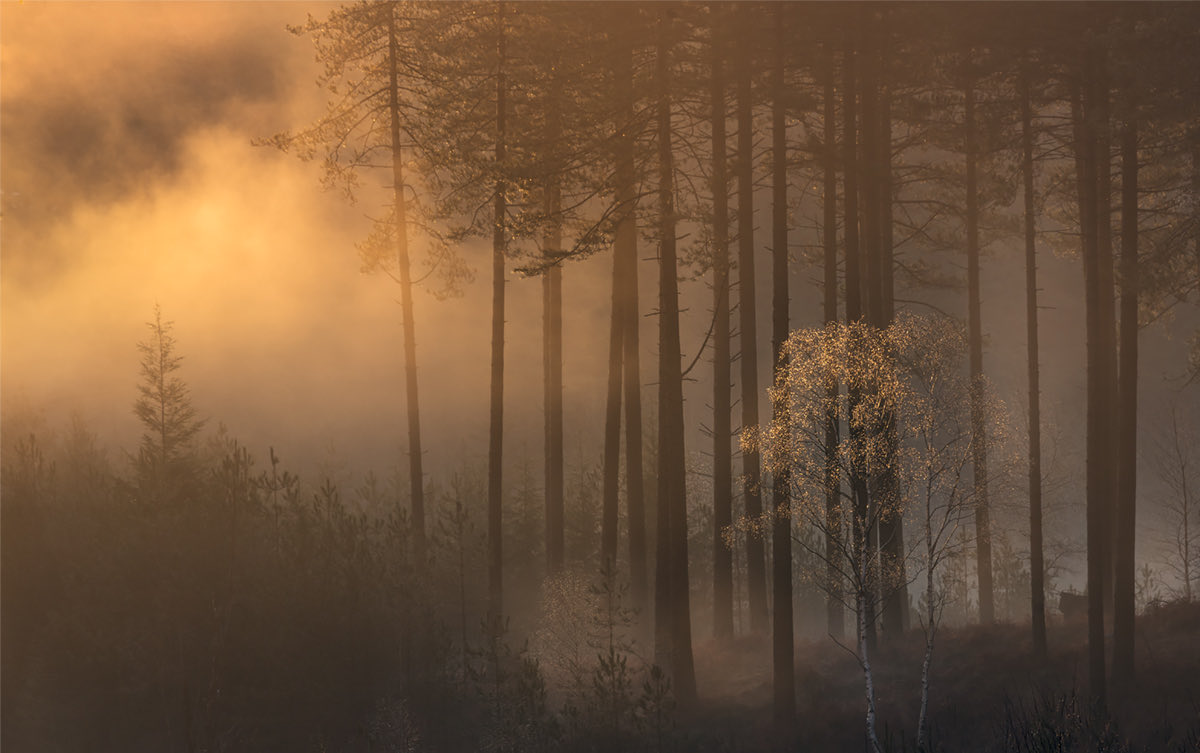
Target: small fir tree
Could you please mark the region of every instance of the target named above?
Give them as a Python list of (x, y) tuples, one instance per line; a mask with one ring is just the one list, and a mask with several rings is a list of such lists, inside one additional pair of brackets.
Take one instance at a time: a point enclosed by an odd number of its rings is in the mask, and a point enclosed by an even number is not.
[(146, 323), (151, 335), (137, 345), (141, 356), (138, 396), (134, 404), (134, 412), (143, 426), (137, 464), (140, 479), (144, 483), (149, 482), (162, 491), (170, 480), (186, 475), (193, 459), (193, 441), (204, 425), (192, 403), (188, 386), (178, 375), (183, 358), (176, 353), (176, 340), (172, 333), (174, 322), (163, 320), (161, 306), (155, 305), (153, 321)]

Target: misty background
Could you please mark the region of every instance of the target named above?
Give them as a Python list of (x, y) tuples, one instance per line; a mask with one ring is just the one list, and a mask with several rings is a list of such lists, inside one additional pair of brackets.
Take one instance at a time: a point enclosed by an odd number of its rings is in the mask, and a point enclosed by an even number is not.
[[(316, 119), (325, 101), (310, 40), (285, 29), (337, 6), (323, 3), (5, 3), (0, 4), (0, 188), (2, 195), (0, 302), (0, 378), (6, 435), (62, 431), (76, 414), (111, 447), (133, 452), (140, 429), (132, 410), (137, 376), (137, 350), (156, 302), (175, 325), (185, 378), (200, 412), (263, 458), (269, 446), (309, 484), (328, 476), (390, 475), (404, 462), (405, 440), (400, 313), (397, 287), (387, 276), (362, 274), (356, 246), (382, 210), (368, 191), (356, 206), (319, 187), (320, 167), (251, 142)], [(466, 461), (481, 460), (487, 426), (488, 246), (473, 240), (458, 250), (479, 276), (449, 300), (418, 293), (415, 314), (427, 473), (436, 484)], [(1056, 430), (1084, 425), (1084, 310), (1079, 258), (1048, 253), (1040, 253), (1042, 374), (1049, 514), (1082, 542), (1082, 432)], [(568, 466), (599, 463), (612, 262), (605, 256), (568, 264), (564, 276), (565, 437)], [(540, 469), (542, 406), (540, 282), (509, 272), (506, 375), (506, 487), (525, 463)], [(986, 248), (983, 264), (984, 367), (1019, 427), (1025, 416), (1024, 301), (1018, 297), (1023, 271), (1018, 238)], [(1186, 370), (1186, 342), (1199, 325), (1195, 307), (1185, 304), (1141, 334), (1140, 423), (1160, 423), (1174, 398), (1194, 410), (1194, 391), (1178, 393)], [(699, 427), (707, 422), (711, 369), (704, 354), (684, 386), (692, 474), (703, 476), (711, 443)], [(684, 367), (694, 359), (711, 320), (711, 290), (699, 270), (685, 269), (681, 293)], [(793, 264), (792, 326), (820, 324), (820, 268)], [(1139, 470), (1139, 561), (1166, 533), (1154, 502), (1158, 481), (1146, 467)], [(653, 311), (657, 272), (650, 244), (642, 242), (642, 311)], [(951, 313), (965, 314), (965, 290), (897, 296), (928, 301)], [(770, 290), (765, 195), (759, 202), (760, 291)], [(643, 355), (643, 391), (652, 412), (654, 370)], [(643, 317), (643, 350), (654, 352), (656, 322)], [(1002, 526), (1028, 526), (1019, 509), (997, 521)], [(793, 232), (795, 256), (817, 240)], [(943, 258), (946, 269), (961, 275), (963, 260)], [(1082, 583), (1082, 566), (1057, 585)], [(770, 296), (762, 294), (760, 321), (767, 321)], [(760, 373), (770, 373), (766, 348)]]

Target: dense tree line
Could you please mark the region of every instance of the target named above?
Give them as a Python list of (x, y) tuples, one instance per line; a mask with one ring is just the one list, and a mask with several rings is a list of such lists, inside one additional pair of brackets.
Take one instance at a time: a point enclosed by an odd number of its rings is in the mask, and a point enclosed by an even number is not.
[[(361, 512), (327, 479), (304, 488), (271, 457), (263, 470), (229, 437), (198, 444), (201, 425), (175, 372), (169, 326), (155, 314), (135, 411), (148, 433), (127, 471), (104, 459), (82, 429), (64, 442), (61, 468), (50, 463), (35, 437), (11, 444), (5, 459), (5, 565), (34, 562), (55, 589), (34, 593), (6, 581), (6, 646), (55, 641), (34, 628), (62, 603), (78, 603), (98, 642), (116, 636), (151, 658), (133, 675), (134, 657), (114, 655), (88, 670), (121, 680), (114, 706), (132, 699), (161, 707), (159, 738), (211, 749), (225, 736), (333, 734), (342, 705), (392, 699), (376, 716), (403, 736), (408, 713), (431, 719), (440, 692), (464, 698), (503, 748), (604, 728), (608, 741), (665, 723), (668, 705), (693, 706), (704, 693), (694, 670), (695, 615), (710, 611), (713, 636), (726, 644), (741, 630), (772, 637), (774, 720), (785, 733), (796, 724), (795, 615), (821, 593), (823, 630), (848, 644), (865, 672), (868, 740), (880, 752), (870, 658), (919, 624), (927, 636), (918, 736), (924, 734), (929, 664), (952, 565), (970, 560), (979, 622), (993, 623), (1004, 577), (992, 490), (1005, 473), (1026, 475), (1030, 550), (1026, 583), (1034, 653), (1047, 654), (1037, 257), (1054, 241), (1078, 255), (1086, 298), (1088, 694), (1099, 705), (1135, 686), (1138, 329), (1199, 296), (1200, 13), (1190, 5), (626, 4), (368, 2), (346, 5), (293, 30), (311, 38), (333, 101), (318, 123), (265, 141), (324, 164), (326, 180), (357, 199), (365, 172), (387, 172), (386, 214), (360, 246), (367, 266), (392, 273), (401, 290), (408, 453), (394, 489), (374, 479), (355, 491)], [(490, 417), (486, 475), (432, 480), (423, 468), (413, 266), (439, 271), (437, 290), (459, 288), (468, 276), (457, 249), (474, 238), (491, 243)], [(568, 479), (563, 436), (563, 293), (574, 259), (612, 253), (611, 315), (601, 463)], [(1020, 243), (1024, 257), (1028, 373), (1027, 469), (1003, 468), (1003, 443), (1013, 431), (988, 384), (982, 280), (992, 251)], [(544, 395), (545, 426), (543, 483), (505, 478), (505, 297), (533, 290), (522, 278), (541, 278)], [(551, 714), (539, 665), (513, 648), (525, 634), (561, 641), (533, 616), (580, 573), (599, 586), (576, 599), (594, 611), (594, 644), (566, 660), (571, 714)], [(683, 383), (702, 355), (712, 361), (711, 486), (700, 500), (691, 478)], [(280, 731), (240, 715), (231, 689), (317, 707), (313, 730)], [(821, 269), (823, 329), (793, 335), (789, 279), (803, 262)], [(101, 598), (79, 590), (102, 572), (164, 620), (131, 626)], [(355, 630), (305, 678), (286, 679), (292, 652), (312, 652), (346, 624)], [(712, 287), (711, 311), (682, 312), (680, 282), (703, 277)], [(643, 374), (638, 322), (647, 307), (657, 323), (655, 376)], [(704, 351), (685, 355), (680, 323), (685, 315), (709, 321)], [(770, 346), (758, 325), (760, 271), (770, 253)], [(289, 621), (272, 647), (248, 644), (256, 618)], [(947, 289), (965, 298), (965, 322), (928, 309)], [(362, 697), (329, 699), (324, 679), (354, 677)], [(83, 562), (84, 542), (116, 536), (102, 562)], [(647, 255), (658, 283), (654, 305), (638, 300)], [(11, 671), (35, 684), (55, 668), (31, 664)], [(1191, 538), (1184, 531), (1184, 591), (1190, 595)], [(98, 508), (71, 515), (74, 489)], [(908, 586), (921, 575), (919, 610), (911, 610)], [(39, 662), (69, 661), (30, 649)]]

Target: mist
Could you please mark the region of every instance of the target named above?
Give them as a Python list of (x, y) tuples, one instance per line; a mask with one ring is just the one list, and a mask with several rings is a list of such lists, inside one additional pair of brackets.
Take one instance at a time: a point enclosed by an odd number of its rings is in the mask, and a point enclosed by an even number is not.
[[(1114, 4), (1092, 17), (1064, 3), (1029, 6), (628, 3), (0, 2), (0, 413), (4, 471), (5, 743), (69, 750), (109, 728), (98, 749), (729, 750), (1021, 750), (1040, 723), (1080, 738), (1111, 727), (1134, 749), (1186, 750), (1200, 735), (1181, 700), (1197, 689), (1195, 570), (1200, 552), (1190, 461), (1200, 418), (1200, 269), (1196, 264), (1199, 89), (1186, 74), (1200, 26), (1191, 6)], [(962, 348), (935, 353), (956, 389), (970, 380), (968, 348), (980, 346), (983, 380), (925, 414), (972, 425), (946, 452), (945, 539), (924, 552), (917, 465), (922, 429), (893, 404), (863, 430), (846, 358), (822, 375), (848, 407), (829, 411), (833, 491), (802, 475), (816, 465), (779, 437), (815, 437), (791, 415), (813, 375), (784, 355), (786, 335), (826, 347), (863, 323), (889, 367), (919, 381), (904, 349), (942, 324), (961, 331)], [(1038, 313), (1044, 602), (1038, 607), (1030, 482), (1024, 214), (1018, 93), (1031, 76)], [(1118, 428), (1128, 374), (1121, 371), (1124, 130), (1130, 118), (1141, 185), (1132, 202), (1141, 278), (1134, 431)], [(380, 227), (403, 230), (410, 267), (423, 474), (413, 491), (401, 278), (366, 264), (361, 248)], [(561, 269), (561, 419), (550, 397), (549, 268)], [(501, 424), (492, 379), (495, 254), (505, 253)], [(157, 393), (165, 419), (169, 376), (187, 386), (179, 449), (141, 404)], [(742, 400), (744, 307), (757, 317), (757, 428)], [(714, 442), (720, 369), (730, 370), (729, 450)], [(641, 373), (622, 372), (631, 356), (612, 327), (632, 310)], [(1127, 495), (1113, 466), (1133, 435), (1135, 484)], [(467, 270), (448, 291), (431, 267), (443, 252)], [(712, 184), (718, 147), (728, 183), (723, 231)], [(306, 152), (305, 128), (333, 123), (348, 130)], [(742, 237), (748, 237), (757, 295), (743, 301)], [(717, 327), (719, 265), (726, 264), (728, 328)], [(164, 334), (173, 337), (179, 370), (153, 364)], [(853, 443), (898, 431), (879, 459)], [(1126, 646), (1138, 634), (1136, 683), (1114, 645)], [(342, 96), (385, 104), (337, 118)], [(1118, 494), (1136, 507), (1136, 523), (1125, 537)], [(1017, 730), (984, 748), (976, 727)], [(983, 322), (977, 342), (969, 332), (976, 292)], [(492, 217), (495, 193), (508, 199), (504, 223)], [(824, 298), (829, 270), (838, 290), (831, 311)], [(642, 426), (627, 428), (634, 395)], [(334, 185), (352, 172), (353, 197)], [(391, 214), (408, 201), (408, 227)]]
[[(131, 409), (137, 374), (137, 351), (155, 303), (175, 323), (188, 381), (199, 409), (261, 454), (270, 446), (297, 468), (332, 463), (347, 474), (386, 473), (402, 459), (404, 435), (398, 292), (386, 276), (361, 274), (357, 247), (379, 207), (349, 205), (320, 188), (317, 167), (253, 142), (317, 114), (324, 105), (309, 41), (291, 36), (284, 27), (330, 7), (322, 4), (5, 4), (4, 9), (4, 159), (3, 389), (8, 405), (25, 404), (61, 430), (73, 412), (119, 446), (132, 447), (139, 430)], [(477, 281), (457, 297), (443, 302), (424, 292), (416, 300), (423, 401), (427, 404), (431, 463), (443, 469), (486, 434), (486, 372), (480, 369), (487, 343), (485, 281)], [(598, 260), (573, 267), (566, 278), (572, 305), (567, 313), (568, 415), (582, 428), (602, 401), (604, 354), (593, 346), (606, 332), (605, 264)], [(540, 402), (539, 281), (513, 277), (510, 327), (523, 335), (510, 339), (510, 402), (514, 407), (514, 448), (538, 439)], [(470, 243), (461, 250), (472, 268), (486, 261), (487, 250)], [(598, 438), (578, 439), (589, 457), (597, 451)]]

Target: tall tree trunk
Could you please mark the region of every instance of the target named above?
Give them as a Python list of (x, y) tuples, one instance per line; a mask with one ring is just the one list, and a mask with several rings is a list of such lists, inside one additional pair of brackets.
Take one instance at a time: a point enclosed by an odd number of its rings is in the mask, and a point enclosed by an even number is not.
[[(864, 320), (860, 266), (858, 194), (857, 116), (856, 95), (858, 87), (853, 33), (847, 32), (843, 69), (844, 80), (843, 93), (843, 187), (845, 222), (845, 316), (848, 324), (860, 323)], [(852, 521), (853, 552), (856, 572), (869, 565), (869, 535), (865, 528), (869, 510), (869, 492), (864, 470), (856, 463), (852, 463), (849, 480), (853, 502)], [(873, 651), (875, 647), (874, 616), (860, 613), (856, 622), (859, 631), (858, 642), (868, 650)], [(861, 594), (856, 594), (856, 609), (874, 611), (874, 602)], [(847, 387), (851, 413), (862, 399), (857, 388)], [(852, 425), (849, 430), (853, 433), (852, 443), (858, 443), (860, 429)]]
[(883, 315), (880, 260), (879, 193), (879, 151), (877, 103), (877, 61), (870, 26), (871, 10), (857, 14), (859, 42), (858, 56), (860, 63), (858, 86), (861, 108), (860, 117), (861, 158), (858, 164), (861, 220), (862, 230), (860, 238), (865, 287), (864, 300), (867, 322), (878, 329), (885, 326)]
[(729, 293), (728, 184), (726, 168), (726, 105), (723, 63), (724, 47), (720, 32), (715, 21), (712, 28), (711, 108), (712, 132), (713, 260), (714, 328), (713, 393), (713, 630), (717, 639), (727, 639), (733, 636), (732, 549), (726, 542), (725, 532), (732, 523), (732, 479), (731, 362)]
[[(881, 270), (882, 303), (884, 320), (890, 324), (895, 317), (894, 282), (894, 249), (893, 196), (894, 186), (892, 166), (893, 148), (891, 105), (891, 88), (886, 71), (881, 75), (879, 108), (881, 161), (879, 166), (881, 175), (880, 200)], [(890, 59), (886, 33), (881, 44), (880, 55), (885, 64)]]
[[(772, 299), (773, 361), (776, 374), (787, 369), (784, 348), (789, 332), (787, 165), (784, 50), (786, 45), (786, 23), (782, 5), (775, 5), (774, 20), (776, 34), (772, 51), (772, 151), (773, 195), (772, 228), (773, 294)], [(774, 716), (777, 723), (788, 725), (795, 719), (794, 638), (793, 617), (790, 481), (788, 472), (784, 469), (776, 473), (773, 485), (773, 658)], [(780, 420), (784, 417), (777, 413), (775, 419)]]
[(995, 621), (988, 492), (987, 440), (984, 404), (986, 386), (983, 377), (978, 223), (980, 213), (977, 184), (977, 164), (975, 122), (975, 82), (970, 74), (965, 87), (966, 220), (967, 244), (968, 310), (968, 343), (971, 392), (972, 455), (976, 536), (976, 550), (980, 621), (985, 624)]
[(658, 141), (660, 240), (659, 322), (659, 422), (658, 539), (656, 593), (656, 653), (660, 664), (670, 669), (674, 691), (681, 704), (694, 702), (696, 692), (691, 637), (687, 548), (686, 459), (684, 444), (682, 374), (677, 271), (676, 230), (669, 66), (671, 47), (671, 15), (665, 10), (660, 10), (656, 62), (656, 82)]
[[(872, 10), (857, 5), (855, 14), (859, 67), (858, 90), (860, 109), (859, 135), (861, 152), (858, 168), (859, 206), (861, 227), (859, 240), (862, 277), (863, 305), (866, 322), (872, 327), (881, 328), (882, 322), (879, 258), (879, 214), (877, 173), (878, 143), (874, 136), (877, 127), (876, 106), (876, 67), (869, 27)], [(877, 611), (886, 598), (887, 585), (881, 576), (875, 580), (874, 604), (866, 622), (868, 630), (867, 640), (870, 650), (874, 651), (879, 629)], [(885, 491), (882, 487), (880, 468), (864, 468), (864, 482), (877, 512), (887, 504)], [(867, 535), (865, 557), (882, 565), (879, 549), (880, 539), (880, 515), (876, 514)], [(882, 433), (882, 422), (865, 429), (873, 435)]]
[(1028, 412), (1028, 469), (1030, 530), (1031, 607), (1034, 654), (1044, 659), (1046, 653), (1046, 635), (1042, 508), (1039, 363), (1036, 247), (1032, 113), (1030, 86), (1028, 71), (1023, 69), (1020, 80), (1022, 127), (1022, 169), (1023, 177), (1027, 336)]
[[(1193, 201), (1200, 201), (1200, 127), (1193, 127), (1190, 132), (1191, 152), (1191, 185)], [(1192, 232), (1193, 247), (1195, 259), (1196, 285), (1197, 292), (1200, 293), (1200, 220), (1196, 220)]]
[(507, 212), (504, 167), (506, 152), (505, 100), (506, 96), (506, 41), (504, 31), (504, 5), (501, 1), (497, 7), (498, 39), (497, 43), (496, 122), (495, 158), (497, 170), (494, 201), (492, 329), (488, 481), (488, 532), (489, 616), (496, 621), (503, 613), (502, 550), (502, 501), (504, 337), (505, 291), (506, 219)]
[(1121, 150), (1122, 191), (1120, 277), (1120, 356), (1118, 422), (1118, 484), (1115, 517), (1116, 541), (1115, 550), (1113, 652), (1112, 671), (1114, 686), (1127, 694), (1134, 679), (1136, 479), (1137, 451), (1138, 319), (1139, 272), (1138, 263), (1138, 156), (1136, 111), (1130, 103), (1130, 112), (1123, 128)]
[[(561, 182), (559, 161), (555, 159), (546, 189), (546, 212), (550, 222), (543, 243), (549, 266), (543, 276), (544, 383), (545, 503), (545, 549), (547, 574), (554, 575), (562, 571), (564, 560), (564, 467), (563, 424), (561, 259), (562, 249)], [(547, 140), (552, 145), (557, 144), (561, 131), (561, 84), (557, 77), (553, 80), (547, 119)]]
[(1113, 614), (1115, 575), (1114, 567), (1116, 491), (1118, 482), (1117, 428), (1118, 382), (1116, 344), (1115, 272), (1113, 255), (1110, 89), (1105, 51), (1098, 49), (1095, 83), (1094, 119), (1097, 144), (1095, 154), (1097, 213), (1096, 217), (1100, 328), (1103, 365), (1103, 386), (1106, 412), (1103, 451), (1106, 455), (1104, 469), (1106, 477), (1103, 507), (1107, 540), (1104, 550), (1105, 584), (1107, 588), (1104, 600), (1106, 621), (1111, 621)]
[(843, 178), (845, 253), (845, 316), (848, 324), (858, 323), (863, 319), (859, 237), (857, 127), (857, 109), (856, 105), (857, 79), (855, 53), (852, 36), (847, 32), (843, 66)]
[(387, 8), (388, 27), (389, 105), (393, 176), (393, 190), (396, 254), (401, 293), (405, 366), (406, 407), (408, 427), (410, 494), (414, 555), (417, 566), (422, 567), (425, 560), (425, 515), (421, 433), (419, 409), (414, 318), (407, 234), (406, 204), (404, 193), (403, 159), (400, 129), (398, 39), (393, 8), (390, 4)]
[(604, 433), (601, 532), (601, 562), (602, 572), (609, 572), (616, 567), (618, 540), (618, 514), (620, 447), (620, 431), (624, 317), (623, 316), (624, 261), (614, 248), (613, 261), (609, 354)]
[[(887, 17), (874, 21), (875, 41), (873, 52), (876, 68), (877, 115), (874, 138), (876, 145), (876, 179), (878, 183), (878, 284), (880, 328), (890, 327), (894, 318), (894, 298), (892, 192), (892, 143), (890, 89), (884, 64), (887, 59), (885, 47)], [(880, 484), (887, 507), (880, 517), (881, 562), (885, 571), (895, 573), (895, 583), (890, 585), (885, 593), (882, 618), (884, 635), (894, 637), (902, 635), (907, 627), (909, 606), (902, 516), (899, 503), (899, 481), (896, 473), (899, 442), (895, 416), (890, 413), (884, 416), (883, 428), (889, 461), (880, 473)]]
[(615, 240), (615, 254), (623, 260), (624, 269), (623, 334), (623, 374), (626, 427), (626, 455), (627, 511), (629, 523), (629, 549), (631, 592), (634, 605), (645, 614), (648, 603), (648, 570), (647, 565), (642, 442), (641, 389), (639, 339), (639, 296), (636, 211), (637, 193), (634, 157), (634, 141), (633, 46), (627, 46), (618, 54), (615, 75), (618, 90), (620, 130), (616, 148), (616, 195), (619, 211)]
[[(1095, 135), (1077, 88), (1072, 97), (1076, 147), (1076, 161), (1085, 295), (1087, 354), (1086, 522), (1088, 617), (1088, 645), (1089, 693), (1092, 701), (1102, 706), (1106, 703), (1106, 675), (1104, 641), (1104, 598), (1106, 575), (1104, 551), (1107, 545), (1107, 528), (1104, 514), (1105, 452), (1106, 412), (1103, 373), (1102, 338), (1098, 299), (1100, 292), (1098, 277)], [(1092, 97), (1090, 59), (1084, 70), (1089, 110)]]
[[(741, 32), (736, 59), (738, 126), (738, 312), (739, 316), (742, 425), (743, 430), (757, 427), (759, 422), (759, 396), (755, 270), (754, 251), (753, 105), (751, 83), (751, 21), (754, 15), (752, 6), (744, 5), (739, 8)], [(746, 543), (749, 607), (752, 632), (761, 632), (767, 629), (767, 615), (765, 549), (758, 522), (762, 515), (760, 455), (756, 451), (744, 451), (742, 455), (744, 508), (746, 518), (755, 523), (747, 532)]]
[[(824, 216), (824, 267), (823, 314), (825, 326), (838, 322), (837, 223), (837, 182), (835, 64), (832, 46), (826, 45), (823, 57), (825, 67), (823, 88), (824, 104), (824, 150), (823, 154), (824, 188), (823, 204)], [(840, 482), (837, 457), (838, 429), (836, 415), (832, 410), (825, 419), (825, 520), (826, 536), (825, 549), (827, 592), (827, 632), (838, 640), (844, 636), (845, 626), (842, 585), (843, 579), (837, 564), (842, 534), (842, 517), (839, 488)], [(831, 406), (836, 400), (839, 389), (836, 379), (831, 379), (827, 391)]]

